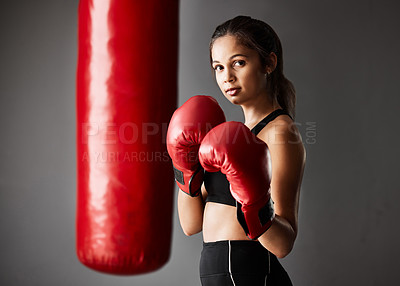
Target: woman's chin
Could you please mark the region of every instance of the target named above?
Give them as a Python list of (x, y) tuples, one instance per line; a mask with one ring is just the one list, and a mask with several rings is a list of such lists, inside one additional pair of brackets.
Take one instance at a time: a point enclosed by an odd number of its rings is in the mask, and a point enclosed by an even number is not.
[(236, 105), (240, 105), (240, 101), (239, 97), (235, 96), (233, 96), (225, 95), (226, 99), (228, 99), (231, 103)]
[(236, 96), (229, 98), (230, 102), (235, 105), (242, 105), (243, 103), (243, 99), (237, 96)]

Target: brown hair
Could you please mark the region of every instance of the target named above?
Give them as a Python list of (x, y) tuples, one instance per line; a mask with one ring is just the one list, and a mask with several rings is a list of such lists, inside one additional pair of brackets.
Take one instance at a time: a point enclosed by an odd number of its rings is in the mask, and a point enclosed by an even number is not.
[(268, 59), (271, 52), (275, 53), (277, 58), (277, 64), (275, 70), (267, 77), (267, 87), (274, 102), (278, 102), (280, 106), (294, 118), (295, 116), (295, 101), (296, 103), (295, 89), (293, 85), (283, 74), (283, 55), (281, 43), (279, 38), (275, 31), (269, 25), (262, 21), (246, 16), (238, 16), (223, 23), (216, 28), (212, 36), (210, 44), (210, 60), (212, 63), (211, 52), (215, 40), (226, 35), (232, 35), (236, 37), (241, 44), (258, 52), (263, 67), (269, 65)]

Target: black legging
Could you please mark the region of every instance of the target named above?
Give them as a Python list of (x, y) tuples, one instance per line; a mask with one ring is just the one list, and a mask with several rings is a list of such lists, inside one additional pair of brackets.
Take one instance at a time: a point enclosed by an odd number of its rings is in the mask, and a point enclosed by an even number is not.
[(274, 255), (267, 250), (257, 241), (216, 241), (218, 242), (203, 243), (203, 249), (201, 254), (200, 267), (200, 273), (201, 285), (206, 286), (258, 286), (273, 285), (288, 286), (292, 285), (289, 277), (287, 273)]

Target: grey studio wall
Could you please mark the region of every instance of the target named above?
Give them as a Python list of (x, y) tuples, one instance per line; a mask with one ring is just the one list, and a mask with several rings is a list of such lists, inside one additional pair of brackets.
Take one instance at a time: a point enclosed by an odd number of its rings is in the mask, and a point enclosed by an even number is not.
[[(230, 120), (242, 120), (241, 110), (232, 106), (223, 98), (213, 80), (208, 61), (208, 41), (215, 26), (238, 14), (250, 15), (268, 22), (275, 28), (283, 43), (286, 75), (296, 85), (298, 98), (296, 122), (303, 137), (308, 157), (301, 193), (299, 235), (293, 252), (282, 260), (295, 285), (397, 285), (400, 232), (398, 228), (400, 215), (399, 150), (398, 116), (400, 109), (399, 79), (400, 75), (399, 1), (352, 1), (262, 1), (182, 0), (180, 10), (179, 106), (192, 95), (209, 94), (217, 98)], [(0, 11), (1, 60), (0, 101), (0, 285), (127, 285), (154, 286), (199, 285), (198, 268), (202, 240), (200, 235), (188, 238), (183, 235), (175, 213), (171, 261), (159, 271), (145, 275), (123, 277), (101, 274), (82, 267), (75, 255), (75, 91), (77, 7), (78, 0), (21, 1), (2, 1)]]

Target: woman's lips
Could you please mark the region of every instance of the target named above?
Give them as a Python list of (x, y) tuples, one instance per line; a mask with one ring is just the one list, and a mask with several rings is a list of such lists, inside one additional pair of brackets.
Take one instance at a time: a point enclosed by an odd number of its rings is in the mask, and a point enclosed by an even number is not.
[(228, 95), (233, 96), (237, 95), (239, 93), (240, 89), (241, 88), (229, 88), (231, 89), (227, 89), (226, 92)]

